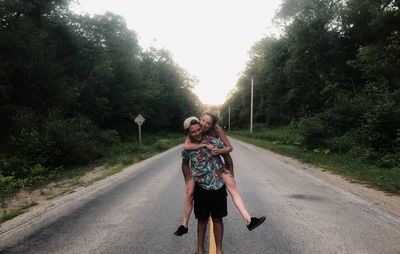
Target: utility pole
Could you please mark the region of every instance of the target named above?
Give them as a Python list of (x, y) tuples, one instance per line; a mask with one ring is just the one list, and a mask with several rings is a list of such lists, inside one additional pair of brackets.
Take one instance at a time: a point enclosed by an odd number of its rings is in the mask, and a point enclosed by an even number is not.
[(221, 123), (220, 123), (223, 129), (224, 124), (223, 113), (221, 113), (220, 109), (218, 112), (218, 118), (220, 119)]
[(253, 78), (252, 76), (251, 83), (251, 102), (250, 117), (250, 133), (252, 133), (253, 125)]
[(228, 112), (228, 132), (230, 132), (230, 107), (229, 105)]

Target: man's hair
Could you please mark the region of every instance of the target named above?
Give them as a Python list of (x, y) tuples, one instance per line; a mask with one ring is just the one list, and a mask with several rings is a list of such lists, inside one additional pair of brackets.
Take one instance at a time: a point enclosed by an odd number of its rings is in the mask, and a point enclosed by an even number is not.
[(196, 124), (200, 124), (200, 122), (198, 118), (193, 116), (192, 117), (188, 117), (187, 120), (186, 118), (183, 124), (184, 129), (186, 133), (188, 133), (189, 127)]
[(189, 126), (186, 130), (185, 130), (187, 134), (189, 134), (189, 130), (190, 126), (198, 124), (200, 125), (200, 122), (198, 120), (194, 119), (190, 121)]

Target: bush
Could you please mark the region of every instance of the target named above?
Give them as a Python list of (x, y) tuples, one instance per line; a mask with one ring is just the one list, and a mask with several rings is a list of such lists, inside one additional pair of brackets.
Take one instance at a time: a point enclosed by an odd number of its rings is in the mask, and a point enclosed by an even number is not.
[(367, 85), (365, 93), (357, 98), (357, 102), (362, 105), (364, 105), (365, 111), (362, 116), (360, 132), (362, 135), (362, 141), (369, 147), (371, 147), (377, 151), (381, 151), (385, 153), (393, 153), (393, 152), (399, 144), (396, 140), (398, 137), (398, 129), (400, 129), (400, 91), (392, 93), (384, 83), (375, 82)]
[(115, 130), (105, 130), (107, 131), (102, 131), (100, 132), (98, 137), (98, 141), (106, 146), (110, 146), (112, 145), (119, 144), (121, 141), (120, 137), (117, 131)]
[(344, 153), (348, 152), (354, 147), (358, 145), (356, 139), (353, 134), (354, 133), (347, 133), (341, 136), (335, 137), (327, 141), (327, 147), (333, 152), (340, 153)]
[(49, 147), (51, 143), (42, 132), (40, 126), (43, 120), (43, 116), (35, 112), (31, 109), (23, 107), (12, 107), (13, 113), (10, 119), (10, 124), (11, 128), (7, 142), (7, 147), (4, 148), (3, 153), (7, 154), (7, 157), (13, 157), (13, 164), (18, 160), (31, 162), (35, 163), (46, 164), (49, 157)]
[(360, 144), (358, 144), (358, 145), (351, 148), (349, 152), (348, 152), (351, 157), (358, 161), (363, 162), (371, 163), (376, 165), (376, 162), (379, 160), (380, 156), (371, 148), (365, 147)]
[(328, 127), (317, 117), (310, 117), (301, 119), (297, 125), (298, 131), (301, 137), (301, 143), (304, 148), (309, 149), (313, 149), (323, 147), (325, 146), (325, 143), (329, 135)]
[(340, 136), (351, 130), (355, 127), (359, 127), (360, 116), (365, 110), (361, 105), (357, 105), (351, 101), (350, 96), (345, 94), (338, 94), (336, 98), (334, 98), (331, 107), (327, 109), (323, 112), (319, 114), (319, 118), (327, 125), (329, 126), (332, 132), (330, 136)]
[(59, 169), (77, 165), (86, 164), (102, 156), (105, 152), (105, 147), (115, 143), (119, 142), (119, 135), (114, 131), (105, 131), (101, 132), (90, 120), (83, 116), (68, 117), (66, 113), (58, 109), (53, 109), (41, 114), (35, 112), (27, 108), (16, 107), (11, 120), (10, 137), (7, 142), (7, 147), (2, 149), (1, 161), (0, 162), (1, 169), (0, 173), (6, 176), (12, 176), (18, 179), (29, 179), (29, 182), (34, 183), (41, 182), (43, 176), (48, 175), (53, 168)]
[(159, 141), (158, 139), (154, 145), (154, 147), (158, 150), (164, 150), (170, 147), (170, 143), (171, 143), (169, 140), (165, 139), (159, 139)]
[(387, 153), (380, 158), (377, 164), (378, 166), (388, 168), (392, 168), (399, 167), (400, 163), (400, 153)]
[(28, 183), (30, 186), (43, 184), (44, 183), (46, 182), (46, 177), (50, 174), (50, 170), (47, 168), (39, 164), (35, 164), (29, 168), (29, 173)]
[(18, 179), (23, 179), (29, 177), (30, 173), (29, 166), (30, 163), (29, 160), (20, 156), (14, 156), (11, 156), (1, 159), (1, 163), (0, 167), (1, 167), (0, 173), (4, 176), (12, 176)]
[(9, 195), (15, 192), (24, 186), (24, 181), (15, 179), (13, 176), (3, 176), (1, 173), (0, 176), (0, 199), (1, 203), (3, 203), (5, 198)]
[(63, 119), (54, 119), (47, 124), (44, 131), (49, 137), (53, 144), (53, 148), (50, 152), (51, 156), (50, 165), (55, 166), (65, 165), (65, 166), (85, 164), (101, 156), (105, 152), (104, 146), (99, 142), (98, 137), (100, 133), (98, 129), (91, 121), (84, 117), (78, 115), (78, 117)]

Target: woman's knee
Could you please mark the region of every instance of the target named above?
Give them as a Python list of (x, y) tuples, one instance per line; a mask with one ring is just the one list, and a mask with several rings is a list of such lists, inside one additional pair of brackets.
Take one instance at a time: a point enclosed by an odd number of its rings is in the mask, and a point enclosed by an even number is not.
[(227, 188), (230, 193), (235, 192), (237, 192), (236, 182), (235, 182), (234, 178), (231, 177), (226, 180), (225, 181), (226, 188)]
[(194, 183), (188, 182), (186, 188), (186, 198), (191, 199), (193, 199), (194, 187)]
[(187, 192), (186, 195), (186, 199), (188, 202), (192, 202), (193, 200), (193, 192)]

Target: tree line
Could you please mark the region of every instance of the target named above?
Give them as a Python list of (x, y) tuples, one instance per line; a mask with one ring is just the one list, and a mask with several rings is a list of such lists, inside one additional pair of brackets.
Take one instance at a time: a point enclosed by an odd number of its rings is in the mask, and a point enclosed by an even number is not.
[(184, 118), (195, 113), (200, 103), (198, 98), (191, 90), (196, 81), (190, 74), (176, 64), (168, 51), (151, 48), (144, 51), (138, 43), (137, 34), (128, 28), (123, 17), (110, 13), (94, 16), (73, 14), (69, 9), (70, 0), (37, 0), (31, 1), (1, 0), (0, 6), (0, 184), (2, 188), (11, 188), (10, 183), (20, 184), (13, 180), (23, 179), (23, 184), (29, 184), (30, 179), (39, 178), (56, 170), (63, 171), (73, 166), (87, 164), (104, 155), (108, 147), (136, 136), (137, 127), (132, 119), (139, 113), (145, 117), (146, 121), (142, 128), (147, 132), (178, 131)]
[(227, 114), (229, 106), (231, 111), (231, 126), (248, 127), (250, 111), (250, 82), (254, 77), (254, 121), (260, 125), (273, 127), (286, 126), (300, 134), (302, 146), (307, 149), (323, 149), (328, 152), (353, 154), (355, 158), (386, 168), (399, 168), (400, 162), (400, 0), (284, 0), (275, 18), (275, 22), (281, 26), (283, 33), (279, 38), (272, 36), (265, 37), (253, 45), (247, 65), (222, 109)]

